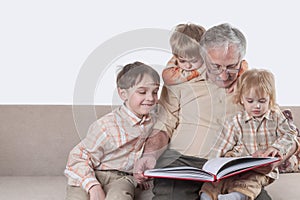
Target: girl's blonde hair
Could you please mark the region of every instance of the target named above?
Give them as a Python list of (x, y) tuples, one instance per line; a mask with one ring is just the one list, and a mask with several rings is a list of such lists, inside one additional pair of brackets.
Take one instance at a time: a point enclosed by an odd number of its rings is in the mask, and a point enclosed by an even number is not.
[(251, 69), (246, 71), (245, 71), (237, 81), (237, 83), (234, 98), (234, 103), (241, 104), (241, 101), (242, 97), (252, 89), (254, 89), (255, 93), (259, 96), (269, 95), (270, 99), (270, 103), (269, 104), (270, 108), (275, 108), (276, 102), (276, 97), (275, 80), (274, 76), (270, 71), (262, 69)]
[(199, 25), (189, 23), (185, 24), (180, 24), (176, 26), (169, 40), (172, 51), (173, 54), (180, 57), (187, 58), (193, 58), (197, 57), (201, 58), (200, 53), (200, 40), (205, 31), (205, 28)]

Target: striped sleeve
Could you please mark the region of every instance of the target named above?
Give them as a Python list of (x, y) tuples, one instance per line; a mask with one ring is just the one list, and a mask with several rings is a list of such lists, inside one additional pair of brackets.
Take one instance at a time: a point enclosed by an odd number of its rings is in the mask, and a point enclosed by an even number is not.
[(281, 112), (280, 112), (277, 117), (277, 124), (278, 122), (277, 133), (278, 137), (272, 146), (277, 149), (279, 150), (282, 155), (286, 155), (289, 151), (290, 153), (292, 146), (293, 148), (294, 143), (297, 143), (297, 131), (292, 127), (290, 125), (288, 121)]
[(70, 152), (66, 168), (64, 172), (68, 179), (68, 184), (70, 185), (79, 186), (83, 188), (87, 193), (91, 187), (95, 185), (100, 184), (95, 177), (94, 168), (100, 165), (101, 161), (101, 157), (103, 157), (104, 153), (103, 148), (102, 150), (103, 143), (108, 141), (108, 139), (104, 125), (103, 126), (101, 122), (97, 121), (93, 123), (89, 129), (87, 136), (76, 146)]
[(224, 157), (227, 152), (232, 150), (236, 144), (236, 129), (233, 123), (228, 121), (224, 124), (224, 125), (222, 130), (218, 137), (216, 142), (209, 153), (208, 159), (209, 157), (209, 159), (217, 157)]

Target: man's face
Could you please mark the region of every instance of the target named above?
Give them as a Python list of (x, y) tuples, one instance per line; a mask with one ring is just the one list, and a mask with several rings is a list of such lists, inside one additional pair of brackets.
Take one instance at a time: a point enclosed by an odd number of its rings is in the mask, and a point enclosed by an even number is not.
[(208, 49), (207, 54), (206, 60), (205, 61), (207, 69), (208, 76), (210, 80), (214, 82), (217, 86), (224, 88), (228, 88), (234, 83), (237, 78), (240, 66), (240, 59), (235, 46), (229, 46), (229, 47), (226, 52), (225, 49), (221, 47)]

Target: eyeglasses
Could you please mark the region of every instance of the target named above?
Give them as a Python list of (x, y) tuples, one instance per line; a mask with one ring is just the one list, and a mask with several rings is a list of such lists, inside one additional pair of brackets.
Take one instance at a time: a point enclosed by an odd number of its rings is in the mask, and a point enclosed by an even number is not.
[[(241, 65), (239, 60), (236, 64), (229, 65), (227, 66), (223, 66), (215, 64), (209, 64), (208, 63), (207, 68), (209, 72), (210, 73), (216, 75), (218, 75), (225, 71), (230, 74), (236, 74), (240, 71)], [(238, 68), (235, 67), (239, 66), (238, 67)]]

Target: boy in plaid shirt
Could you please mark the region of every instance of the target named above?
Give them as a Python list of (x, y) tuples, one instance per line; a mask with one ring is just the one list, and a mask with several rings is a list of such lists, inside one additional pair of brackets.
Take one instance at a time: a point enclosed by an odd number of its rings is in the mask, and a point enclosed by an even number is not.
[(110, 200), (114, 199), (131, 200), (134, 198), (134, 190), (137, 185), (132, 175), (134, 162), (141, 156), (144, 148), (145, 141), (151, 131), (154, 120), (154, 114), (152, 110), (156, 105), (158, 101), (158, 93), (160, 81), (160, 76), (153, 68), (140, 62), (125, 65), (118, 74), (116, 82), (119, 96), (124, 102), (124, 104), (96, 121), (91, 125), (85, 138), (76, 146), (71, 150), (65, 171), (65, 174), (68, 178), (67, 199), (94, 200)]

